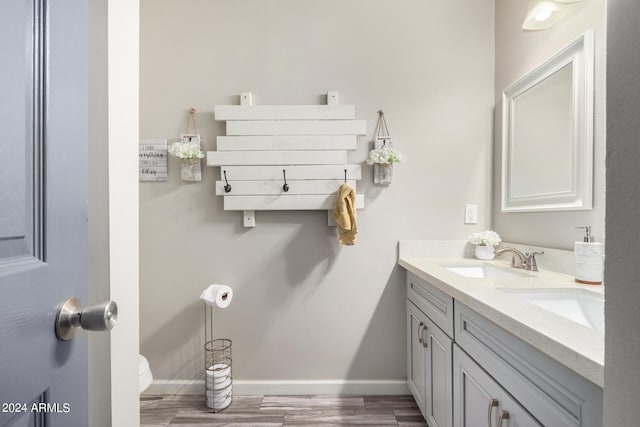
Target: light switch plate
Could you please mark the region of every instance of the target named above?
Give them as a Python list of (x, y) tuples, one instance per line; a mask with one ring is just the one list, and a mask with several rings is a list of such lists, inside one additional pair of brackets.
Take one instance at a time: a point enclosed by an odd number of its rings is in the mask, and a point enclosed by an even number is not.
[(476, 204), (466, 204), (465, 209), (465, 224), (477, 224), (478, 208)]

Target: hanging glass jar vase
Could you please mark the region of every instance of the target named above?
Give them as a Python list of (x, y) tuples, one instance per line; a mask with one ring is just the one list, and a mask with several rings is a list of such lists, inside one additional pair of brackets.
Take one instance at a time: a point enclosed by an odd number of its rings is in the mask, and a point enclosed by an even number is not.
[(182, 159), (181, 175), (181, 179), (185, 181), (189, 181), (198, 182), (202, 180), (201, 171), (201, 163), (199, 158), (189, 158), (187, 159)]
[(375, 163), (374, 166), (374, 183), (387, 185), (391, 183), (393, 178), (393, 163)]

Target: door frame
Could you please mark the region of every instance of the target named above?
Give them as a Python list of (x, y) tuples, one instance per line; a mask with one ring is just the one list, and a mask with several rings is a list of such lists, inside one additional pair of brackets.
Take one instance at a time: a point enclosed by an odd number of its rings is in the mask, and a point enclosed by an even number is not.
[(90, 3), (89, 20), (90, 38), (94, 44), (90, 54), (90, 132), (89, 186), (99, 191), (99, 195), (89, 194), (90, 280), (99, 280), (89, 284), (90, 299), (112, 299), (119, 305), (118, 323), (109, 336), (89, 337), (89, 425), (138, 426), (140, 421), (138, 371), (139, 337), (138, 212), (139, 68), (139, 0), (103, 0)]
[(109, 236), (110, 288), (111, 298), (119, 304), (119, 325), (111, 334), (111, 419), (114, 426), (139, 426), (139, 290), (138, 233), (139, 225), (138, 166), (139, 108), (139, 1), (125, 0), (108, 0), (108, 42), (109, 192)]

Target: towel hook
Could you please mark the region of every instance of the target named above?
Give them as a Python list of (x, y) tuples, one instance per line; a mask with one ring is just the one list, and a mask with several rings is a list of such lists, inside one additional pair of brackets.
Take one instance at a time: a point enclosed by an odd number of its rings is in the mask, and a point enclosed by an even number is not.
[(289, 190), (289, 186), (286, 181), (286, 171), (287, 170), (283, 169), (283, 173), (284, 183), (283, 188), (282, 186), (284, 192), (288, 192)]
[(224, 187), (224, 189), (225, 193), (229, 193), (231, 191), (231, 187), (228, 182), (226, 174), (226, 170), (223, 171), (224, 177), (226, 184)]
[(344, 182), (346, 185), (347, 179), (347, 169), (344, 169)]

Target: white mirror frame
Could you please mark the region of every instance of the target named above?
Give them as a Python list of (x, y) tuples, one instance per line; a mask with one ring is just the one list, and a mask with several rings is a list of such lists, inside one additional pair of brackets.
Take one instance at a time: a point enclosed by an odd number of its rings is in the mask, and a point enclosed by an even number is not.
[[(502, 139), (502, 175), (501, 204), (502, 212), (520, 212), (582, 210), (592, 209), (593, 172), (594, 52), (594, 32), (591, 29), (574, 42), (528, 74), (508, 87), (503, 94)], [(515, 114), (515, 101), (522, 95), (571, 63), (572, 65), (572, 102), (571, 147), (572, 165), (566, 165), (570, 169), (570, 189), (562, 189), (542, 193), (513, 196), (511, 185), (514, 171), (512, 169), (514, 145), (519, 142), (514, 139), (516, 121)], [(539, 166), (540, 176), (546, 172), (543, 164)], [(536, 179), (535, 175), (527, 178)]]

